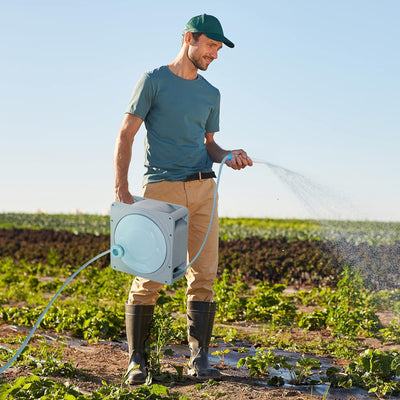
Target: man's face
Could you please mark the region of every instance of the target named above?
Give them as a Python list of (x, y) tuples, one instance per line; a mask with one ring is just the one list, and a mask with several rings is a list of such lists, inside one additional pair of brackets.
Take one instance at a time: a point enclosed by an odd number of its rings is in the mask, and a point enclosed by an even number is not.
[(213, 40), (202, 34), (196, 41), (191, 34), (190, 44), (188, 50), (188, 57), (195, 67), (203, 71), (207, 70), (208, 67), (212, 61), (218, 57), (218, 52), (222, 47), (222, 42), (217, 41)]

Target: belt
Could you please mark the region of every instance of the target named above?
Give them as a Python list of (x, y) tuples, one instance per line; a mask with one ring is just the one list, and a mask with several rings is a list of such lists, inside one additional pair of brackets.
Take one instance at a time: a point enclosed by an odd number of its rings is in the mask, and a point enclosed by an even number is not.
[(194, 174), (187, 176), (185, 180), (183, 180), (187, 182), (189, 181), (200, 180), (212, 178), (215, 178), (216, 176), (213, 170), (210, 172), (198, 172)]

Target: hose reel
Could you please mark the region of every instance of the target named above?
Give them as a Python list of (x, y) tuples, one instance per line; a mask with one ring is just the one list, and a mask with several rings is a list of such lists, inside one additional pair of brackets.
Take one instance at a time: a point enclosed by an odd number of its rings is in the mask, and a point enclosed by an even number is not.
[(171, 284), (178, 280), (185, 274), (187, 267), (187, 252), (189, 211), (185, 207), (160, 201), (134, 196), (134, 204), (127, 204), (116, 202), (112, 203), (110, 213), (111, 265), (113, 269), (161, 283), (166, 284)]

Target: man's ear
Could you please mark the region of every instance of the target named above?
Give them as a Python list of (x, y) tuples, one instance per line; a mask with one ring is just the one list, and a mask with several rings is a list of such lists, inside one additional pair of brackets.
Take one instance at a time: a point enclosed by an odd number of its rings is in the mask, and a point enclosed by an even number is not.
[(193, 36), (191, 32), (187, 31), (186, 33), (185, 31), (184, 39), (184, 43), (188, 45), (190, 45), (191, 44), (193, 40)]

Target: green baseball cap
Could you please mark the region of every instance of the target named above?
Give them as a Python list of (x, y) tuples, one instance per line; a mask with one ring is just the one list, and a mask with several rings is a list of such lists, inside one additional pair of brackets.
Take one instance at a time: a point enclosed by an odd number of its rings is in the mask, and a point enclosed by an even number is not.
[(223, 31), (222, 27), (218, 19), (212, 15), (202, 14), (203, 15), (196, 16), (190, 19), (186, 25), (183, 33), (189, 32), (196, 33), (202, 33), (209, 38), (223, 43), (230, 48), (234, 48), (234, 43), (225, 37)]

